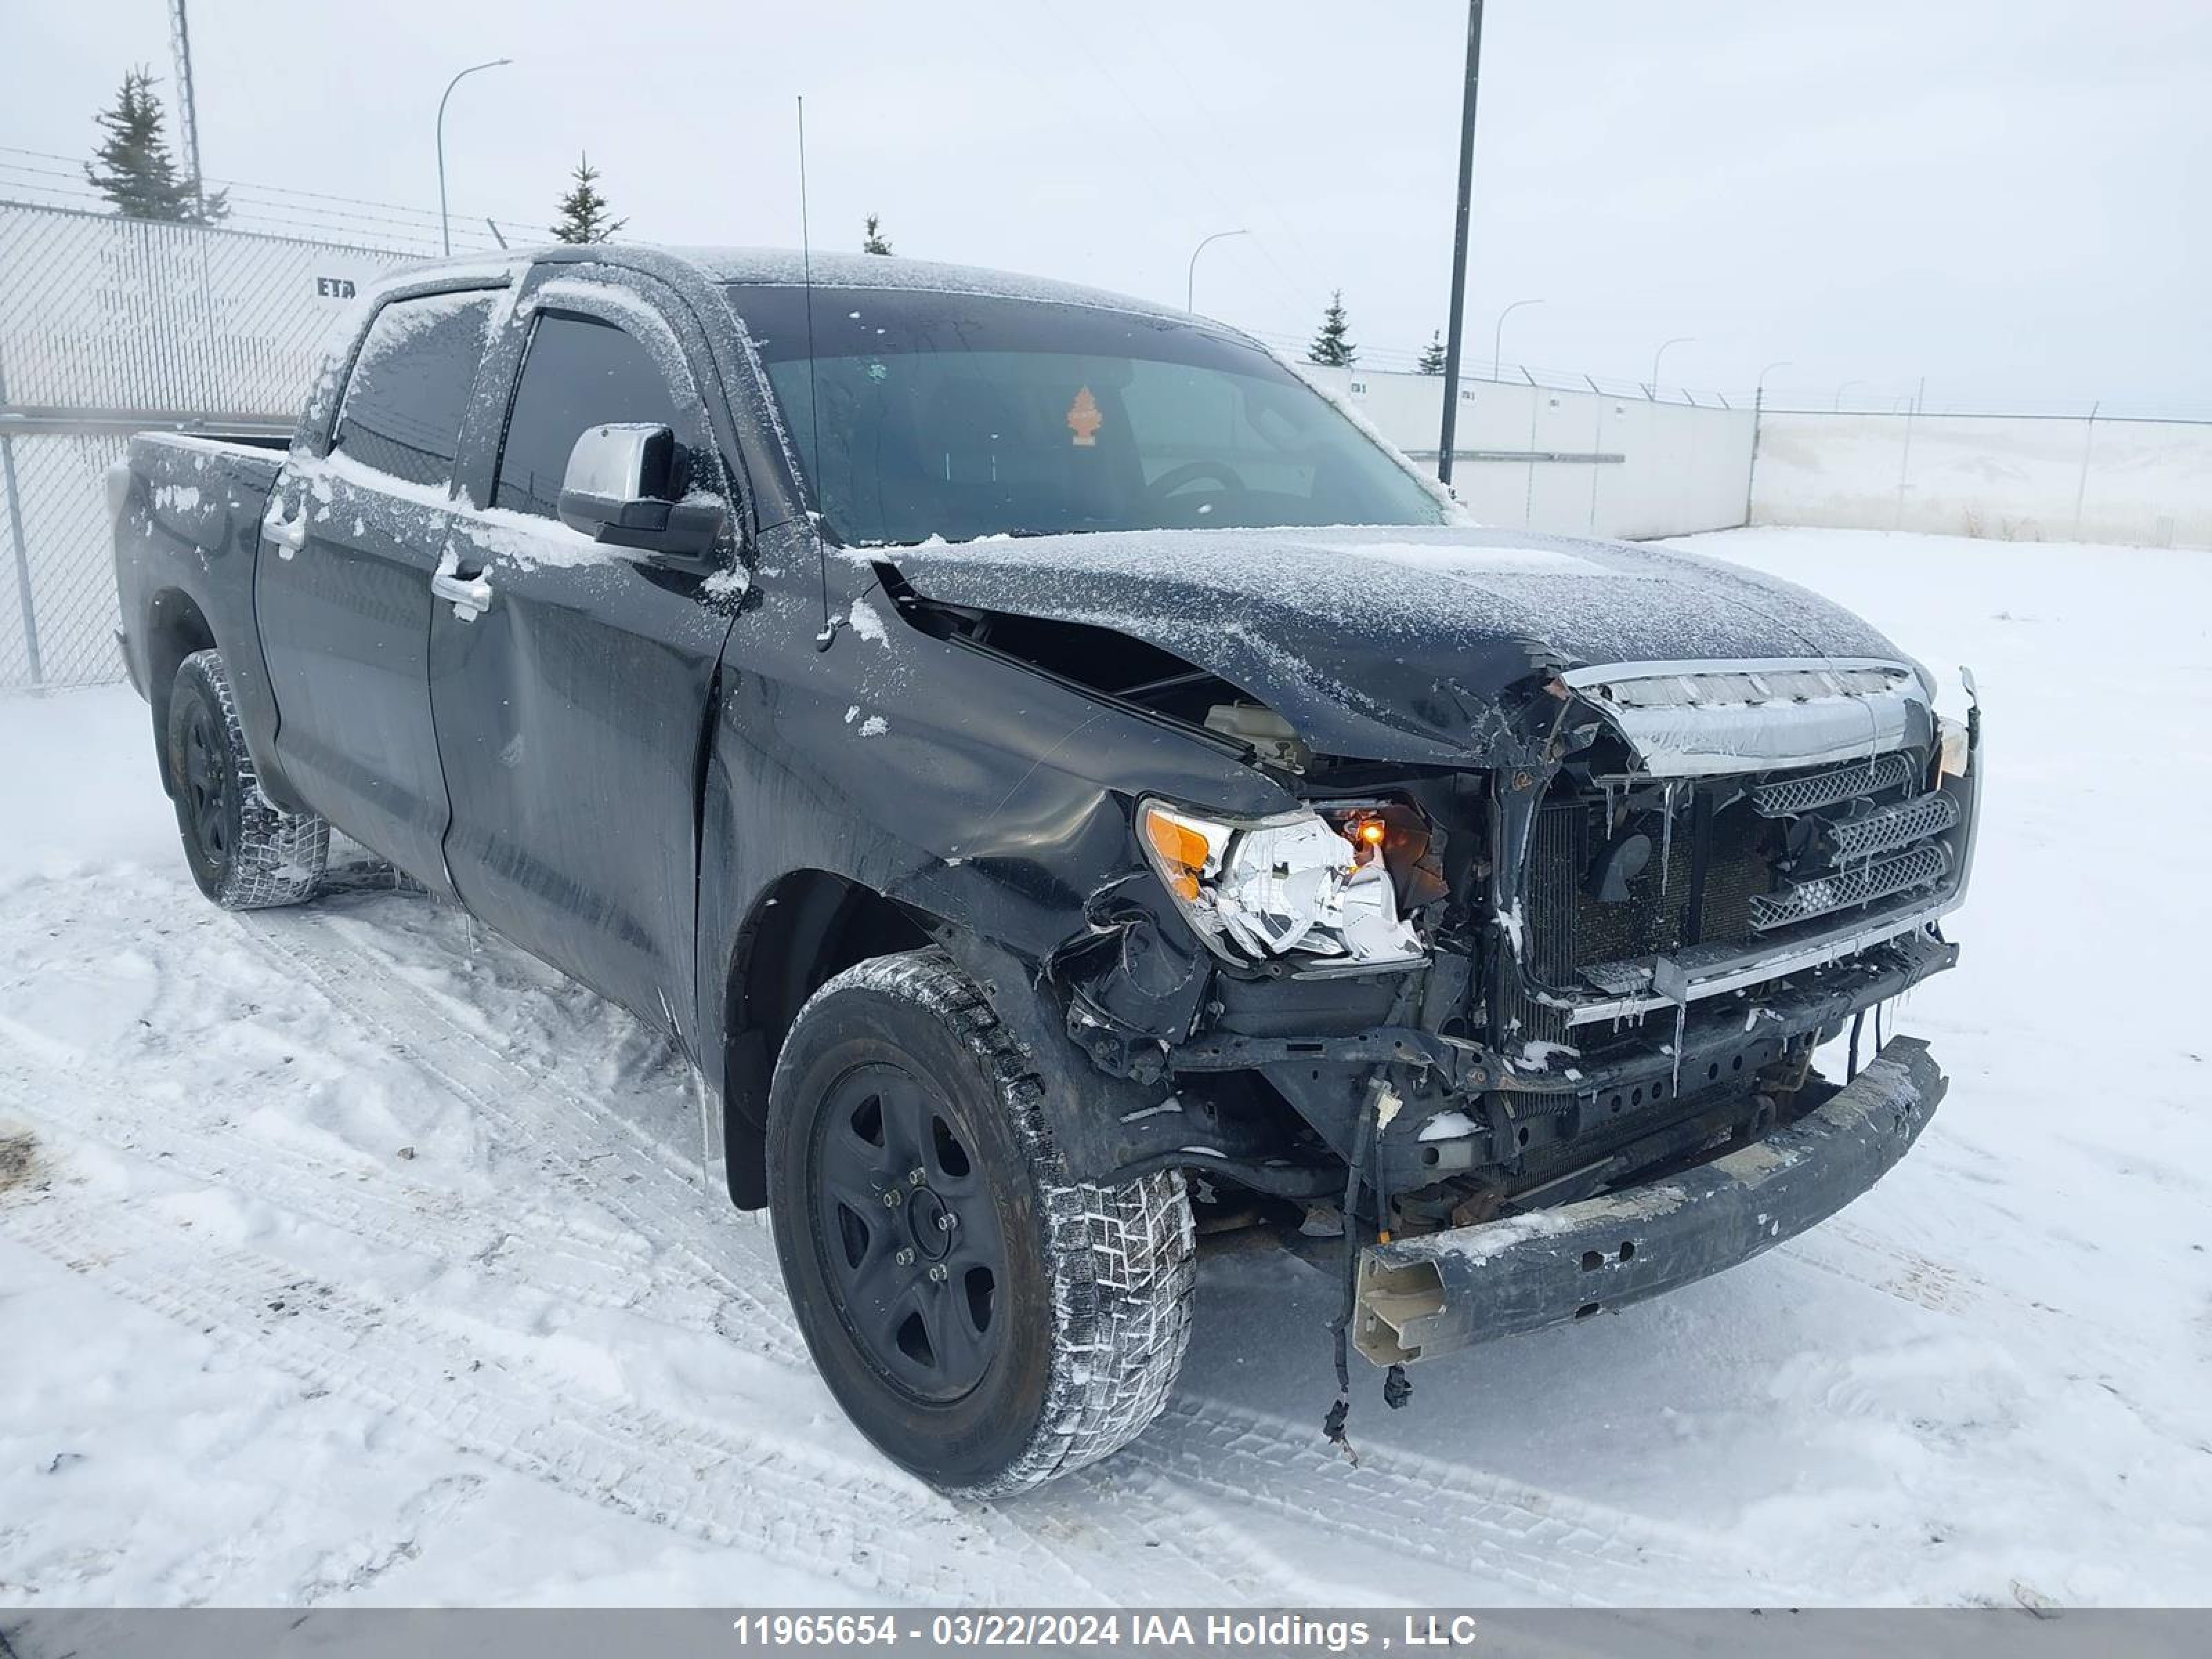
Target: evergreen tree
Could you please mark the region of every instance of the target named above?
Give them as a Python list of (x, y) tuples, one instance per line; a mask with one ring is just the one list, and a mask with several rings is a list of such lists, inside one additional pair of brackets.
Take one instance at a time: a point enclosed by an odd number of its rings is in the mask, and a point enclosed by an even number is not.
[(122, 216), (200, 223), (219, 221), (228, 215), (226, 191), (207, 191), (204, 206), (197, 198), (193, 179), (179, 177), (163, 130), (163, 111), (149, 70), (143, 66), (125, 72), (114, 105), (94, 118), (104, 133), (94, 161), (85, 165), (86, 177)]
[(1357, 361), (1357, 346), (1348, 339), (1348, 323), (1340, 289), (1333, 292), (1332, 300), (1326, 310), (1322, 328), (1308, 348), (1307, 361), (1318, 365), (1349, 368)]
[(589, 164), (587, 155), (580, 155), (580, 162), (573, 175), (573, 188), (559, 201), (560, 221), (550, 228), (552, 234), (557, 240), (572, 245), (606, 242), (626, 225), (627, 220), (610, 218), (608, 200), (598, 189), (599, 173)]
[(1417, 363), (1417, 372), (1425, 374), (1441, 375), (1446, 372), (1447, 355), (1439, 331), (1433, 331), (1431, 342), (1423, 349)]
[(861, 251), (867, 254), (890, 256), (895, 252), (891, 245), (880, 231), (878, 215), (872, 213), (866, 216), (865, 225), (866, 234)]

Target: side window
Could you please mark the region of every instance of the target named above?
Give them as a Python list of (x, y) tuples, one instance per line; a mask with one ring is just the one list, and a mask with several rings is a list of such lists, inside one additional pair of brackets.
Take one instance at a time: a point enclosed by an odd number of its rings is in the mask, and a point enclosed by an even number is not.
[(669, 426), (684, 440), (687, 426), (662, 371), (641, 342), (615, 325), (584, 316), (546, 312), (535, 321), (505, 434), (493, 494), (493, 507), (545, 517), (554, 517), (568, 459), (577, 438), (588, 428), (607, 423), (637, 422)]
[(450, 482), (462, 421), (483, 350), (496, 295), (472, 291), (390, 302), (380, 310), (361, 349), (339, 410), (331, 447), (368, 467), (408, 482), (442, 489)]

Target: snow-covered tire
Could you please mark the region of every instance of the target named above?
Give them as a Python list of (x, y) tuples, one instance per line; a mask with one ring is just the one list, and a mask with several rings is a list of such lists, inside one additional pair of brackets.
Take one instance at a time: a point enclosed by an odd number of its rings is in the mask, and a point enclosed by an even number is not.
[[(1073, 1180), (1047, 1127), (1041, 1081), (978, 988), (940, 951), (925, 950), (866, 960), (830, 980), (803, 1007), (783, 1047), (773, 1079), (767, 1152), (770, 1207), (786, 1284), (816, 1364), (848, 1417), (888, 1457), (944, 1492), (982, 1498), (1018, 1492), (1107, 1456), (1139, 1436), (1164, 1410), (1188, 1343), (1194, 1280), (1194, 1236), (1182, 1176), (1170, 1171), (1109, 1187)], [(940, 1273), (930, 1255), (940, 1238), (950, 1253)], [(975, 1275), (993, 1273), (979, 1309)]]
[(170, 696), (164, 757), (170, 791), (191, 874), (204, 894), (226, 909), (252, 909), (301, 903), (314, 895), (328, 856), (329, 825), (319, 815), (289, 813), (279, 809), (262, 793), (220, 653), (211, 648), (191, 653), (179, 666)]

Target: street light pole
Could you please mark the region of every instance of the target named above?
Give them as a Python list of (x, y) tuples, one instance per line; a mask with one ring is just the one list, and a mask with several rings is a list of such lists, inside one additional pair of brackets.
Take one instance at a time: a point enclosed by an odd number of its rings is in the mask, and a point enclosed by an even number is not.
[(1438, 482), (1449, 486), (1452, 478), (1462, 348), (1470, 217), (1470, 204), (1482, 22), (1482, 0), (1470, 0), (1457, 185), (1457, 201), (1437, 469)]
[(1863, 380), (1852, 380), (1845, 382), (1838, 387), (1832, 404), (1832, 412), (1840, 412), (1840, 405), (1844, 394), (1855, 386), (1866, 383)]
[(1654, 362), (1649, 395), (1651, 400), (1656, 401), (1659, 381), (1660, 365), (1665, 351), (1675, 344), (1695, 343), (1695, 337), (1676, 337), (1664, 341), (1655, 352)]
[(1194, 249), (1190, 258), (1187, 275), (1187, 313), (1194, 312), (1194, 272), (1199, 256), (1207, 246), (1218, 240), (1248, 234), (1248, 230), (1239, 228), (1214, 233), (1202, 239)]
[(1504, 321), (1512, 312), (1522, 307), (1545, 303), (1540, 297), (1516, 301), (1506, 307), (1498, 315), (1493, 336), (1493, 365), (1492, 379), (1493, 382), (1498, 380), (1502, 356), (1502, 332)]
[(467, 76), (487, 69), (510, 64), (513, 60), (501, 58), (471, 66), (456, 74), (448, 83), (440, 102), (436, 122), (436, 142), (441, 207), (441, 242), (444, 252), (449, 256), (451, 252), (450, 229), (447, 215), (447, 186), (442, 132), (447, 104), (455, 86)]

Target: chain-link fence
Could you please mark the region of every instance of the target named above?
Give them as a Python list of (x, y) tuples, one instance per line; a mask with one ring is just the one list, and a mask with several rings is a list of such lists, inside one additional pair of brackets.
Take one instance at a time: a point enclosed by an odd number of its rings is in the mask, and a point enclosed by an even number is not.
[(137, 429), (288, 425), (304, 395), (318, 343), (357, 288), (407, 258), (383, 250), (0, 203), (0, 569), (15, 602), (0, 604), (0, 687), (97, 684), (121, 674), (112, 636), (117, 621), (102, 476)]

